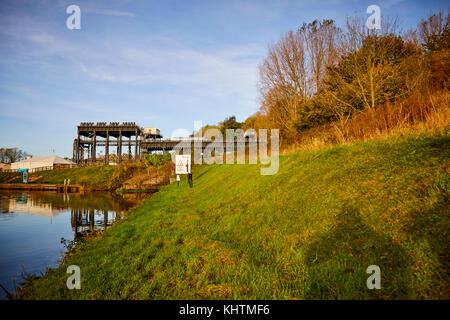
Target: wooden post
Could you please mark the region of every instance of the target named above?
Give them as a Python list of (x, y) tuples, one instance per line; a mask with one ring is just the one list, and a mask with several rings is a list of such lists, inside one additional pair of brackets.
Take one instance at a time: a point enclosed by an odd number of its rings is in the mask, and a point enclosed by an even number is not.
[(92, 146), (92, 162), (96, 163), (96, 132), (94, 129), (94, 133)]
[(132, 158), (131, 155), (131, 136), (129, 138), (128, 155), (130, 162)]
[(106, 137), (105, 150), (105, 165), (108, 165), (109, 163), (109, 132), (107, 129), (106, 133)]
[(138, 161), (138, 156), (139, 158), (138, 151), (138, 133), (136, 128), (135, 133), (135, 160)]
[(121, 163), (122, 157), (122, 133), (121, 129), (119, 129), (119, 133), (118, 150), (118, 154), (117, 152), (118, 159), (118, 163)]
[(79, 163), (79, 155), (80, 149), (79, 151), (80, 147), (80, 132), (78, 127), (77, 147), (76, 145), (76, 161), (74, 162)]
[(77, 161), (76, 159), (77, 155), (76, 151), (77, 149), (77, 139), (74, 139), (73, 146), (73, 156), (72, 160), (75, 164)]
[(119, 139), (117, 136), (116, 141), (116, 160), (115, 158), (116, 163), (119, 163)]
[[(138, 151), (139, 155), (139, 159), (142, 159), (142, 152), (140, 143), (139, 142)], [(140, 141), (143, 141), (143, 135), (141, 132)]]

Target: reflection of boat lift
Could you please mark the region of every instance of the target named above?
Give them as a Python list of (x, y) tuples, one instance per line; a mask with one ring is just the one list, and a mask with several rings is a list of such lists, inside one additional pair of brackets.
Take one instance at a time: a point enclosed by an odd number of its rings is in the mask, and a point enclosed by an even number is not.
[(28, 183), (28, 169), (18, 169), (17, 171), (18, 173), (21, 172), (23, 173), (23, 183)]
[[(95, 210), (91, 209), (71, 208), (71, 221), (72, 229), (74, 232), (75, 238), (78, 238), (82, 236), (84, 231), (90, 233), (90, 232), (100, 230), (105, 230), (112, 225), (117, 217), (117, 213), (113, 212), (109, 215), (107, 210)], [(95, 220), (96, 216), (102, 217), (102, 220)]]

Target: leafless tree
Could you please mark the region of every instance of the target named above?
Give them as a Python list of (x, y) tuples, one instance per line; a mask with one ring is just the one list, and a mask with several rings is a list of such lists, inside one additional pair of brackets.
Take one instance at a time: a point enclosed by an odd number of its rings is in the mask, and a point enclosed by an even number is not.
[(0, 148), (0, 163), (7, 163), (7, 164), (19, 161), (26, 158), (27, 154), (27, 153), (17, 148)]

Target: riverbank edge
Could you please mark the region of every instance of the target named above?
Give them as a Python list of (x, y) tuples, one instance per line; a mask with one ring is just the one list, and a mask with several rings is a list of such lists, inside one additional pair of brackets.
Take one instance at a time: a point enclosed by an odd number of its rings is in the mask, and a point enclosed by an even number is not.
[[(152, 192), (156, 191), (162, 186), (175, 181), (171, 177), (168, 172), (157, 168), (144, 168), (142, 163), (138, 162), (132, 162), (117, 166), (106, 165), (102, 166), (87, 166), (81, 167), (49, 170), (30, 174), (28, 183), (22, 183), (22, 176), (20, 173), (4, 172), (0, 172), (0, 189), (35, 190), (65, 192), (93, 192), (98, 191), (126, 193), (129, 192)], [(133, 179), (148, 180), (155, 179), (156, 176), (156, 183), (144, 184), (134, 184), (130, 183)]]
[[(20, 287), (16, 287), (13, 293), (9, 292), (0, 282), (0, 290), (4, 291), (8, 300), (17, 300), (17, 293), (21, 290), (25, 289), (34, 281), (38, 281), (60, 268), (65, 264), (70, 257), (83, 251), (82, 245), (96, 241), (100, 241), (105, 230), (94, 230), (88, 235), (81, 238), (76, 241), (75, 240), (69, 241), (70, 245), (65, 245), (66, 250), (56, 262), (59, 266), (51, 268), (49, 267), (39, 276), (36, 274), (30, 274), (19, 283)], [(76, 193), (80, 194), (102, 192), (116, 193), (124, 195), (125, 194), (144, 193), (150, 195), (144, 201), (129, 208), (126, 212), (126, 218), (136, 210), (142, 207), (146, 201), (148, 201), (153, 195), (159, 191), (159, 189), (147, 190), (129, 190), (118, 192), (119, 188), (113, 189), (102, 189), (90, 188), (86, 191), (78, 192)], [(126, 219), (116, 220), (112, 222), (111, 226), (108, 227), (108, 230), (115, 227), (118, 223), (124, 223)], [(0, 189), (4, 191), (8, 189)]]
[[(339, 146), (329, 148), (323, 150), (312, 152), (304, 152), (307, 154), (317, 154), (313, 157), (316, 158), (320, 161), (320, 159), (324, 160), (324, 158), (334, 158), (344, 151), (348, 147)], [(145, 201), (139, 206), (130, 211), (130, 215), (134, 214), (138, 210), (142, 211), (147, 207), (148, 201), (153, 201), (150, 199)], [(447, 146), (448, 144), (448, 136), (440, 137), (432, 137), (431, 140), (436, 139), (436, 145), (439, 145), (437, 140), (442, 139), (447, 140)], [(367, 143), (358, 143), (358, 148), (361, 149), (361, 146), (368, 145), (372, 145), (372, 142)], [(102, 235), (96, 239), (92, 239), (89, 241), (102, 241)], [(57, 268), (50, 270), (51, 273), (59, 268), (63, 268), (65, 266), (62, 264)], [(409, 150), (407, 154), (415, 157), (414, 153), (415, 153), (414, 148), (410, 151), (414, 151), (409, 154)], [(74, 251), (74, 255), (79, 254), (82, 250), (82, 248), (79, 248), (80, 251)], [(209, 169), (204, 170), (202, 169), (201, 175), (205, 174)], [(121, 221), (129, 226), (128, 219)], [(184, 193), (190, 193), (188, 188), (187, 190), (183, 190)], [(434, 141), (429, 144), (433, 147)], [(374, 155), (368, 154), (369, 158)], [(441, 152), (445, 153), (445, 150), (441, 150)], [(141, 216), (145, 213), (141, 212), (140, 214)], [(47, 272), (44, 277), (48, 276)], [(151, 209), (154, 206), (150, 206)], [(24, 296), (20, 297), (24, 299)], [(417, 145), (420, 146), (420, 143)], [(440, 142), (442, 146), (442, 142)], [(184, 242), (180, 242), (181, 244)]]

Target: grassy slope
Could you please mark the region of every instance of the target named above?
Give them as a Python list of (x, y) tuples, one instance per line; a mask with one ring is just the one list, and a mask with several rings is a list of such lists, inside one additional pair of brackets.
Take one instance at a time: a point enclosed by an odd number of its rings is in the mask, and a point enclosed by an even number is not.
[(7, 183), (15, 177), (18, 179), (16, 180), (22, 182), (22, 176), (21, 172), (20, 174), (16, 172), (0, 172), (0, 183)]
[[(279, 173), (273, 176), (260, 176), (258, 165), (214, 165), (197, 167), (194, 174), (194, 189), (189, 189), (185, 180), (179, 188), (174, 184), (166, 187), (134, 212), (129, 219), (106, 231), (101, 238), (92, 240), (82, 246), (79, 252), (68, 258), (67, 263), (81, 266), (82, 290), (66, 289), (66, 264), (35, 283), (22, 292), (21, 298), (114, 298), (138, 299), (231, 298), (247, 299), (333, 298), (449, 298), (449, 175), (450, 141), (449, 136), (403, 140), (395, 142), (374, 142), (334, 147), (318, 151), (282, 156)], [(381, 290), (367, 290), (366, 285), (366, 268), (373, 263), (381, 267)]]
[[(30, 177), (37, 176), (41, 176), (43, 177), (33, 182), (35, 183), (50, 184), (63, 184), (65, 179), (71, 179), (70, 184), (78, 184), (100, 188), (108, 188), (115, 169), (111, 166), (99, 166), (97, 167), (86, 167), (66, 169), (58, 169), (34, 173), (30, 174)], [(18, 183), (22, 182), (22, 175), (15, 173), (0, 173), (0, 179), (3, 183), (7, 181), (9, 176), (17, 175), (18, 179), (10, 182)]]
[(107, 188), (113, 175), (114, 171), (113, 166), (101, 166), (97, 167), (86, 167), (67, 169), (62, 169), (47, 171), (35, 174), (43, 177), (35, 182), (37, 183), (63, 184), (65, 179), (71, 179), (70, 184), (78, 184), (92, 186), (102, 187)]

